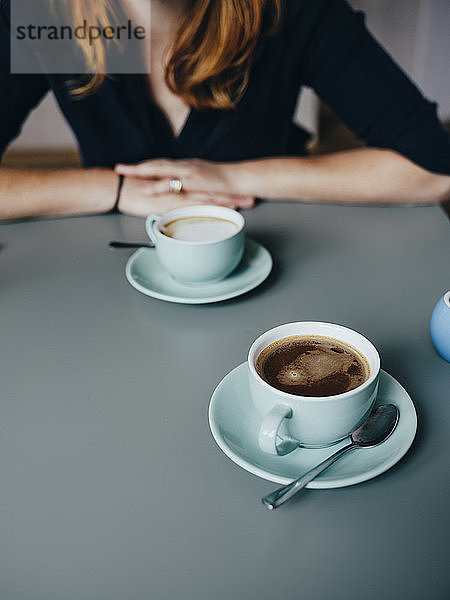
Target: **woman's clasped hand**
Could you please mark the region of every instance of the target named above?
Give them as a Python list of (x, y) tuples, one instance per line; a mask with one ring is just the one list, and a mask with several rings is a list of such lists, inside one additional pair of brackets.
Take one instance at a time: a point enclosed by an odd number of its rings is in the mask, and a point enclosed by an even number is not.
[[(134, 165), (118, 164), (115, 168), (116, 174), (124, 176), (118, 207), (121, 212), (145, 216), (151, 212), (163, 212), (187, 205), (206, 204), (216, 204), (225, 206), (235, 209), (248, 209), (254, 205), (255, 197), (232, 192), (232, 166), (199, 159), (173, 160), (163, 159), (155, 159)], [(171, 190), (171, 184), (173, 180), (180, 182), (180, 190), (176, 192)]]

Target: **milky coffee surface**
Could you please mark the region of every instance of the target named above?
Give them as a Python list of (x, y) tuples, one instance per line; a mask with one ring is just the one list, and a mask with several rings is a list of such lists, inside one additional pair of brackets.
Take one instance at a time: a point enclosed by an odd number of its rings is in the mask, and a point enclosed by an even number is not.
[(169, 237), (180, 240), (187, 241), (217, 241), (232, 236), (238, 231), (238, 227), (234, 222), (224, 219), (206, 216), (196, 216), (177, 219), (166, 224), (162, 229), (162, 233)]

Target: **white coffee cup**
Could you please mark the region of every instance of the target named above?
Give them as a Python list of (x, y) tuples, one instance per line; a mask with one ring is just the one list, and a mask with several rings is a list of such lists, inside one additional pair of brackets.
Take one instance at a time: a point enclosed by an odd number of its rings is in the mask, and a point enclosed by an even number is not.
[[(299, 444), (305, 447), (317, 448), (331, 445), (345, 438), (363, 422), (371, 411), (377, 395), (380, 366), (379, 354), (373, 344), (362, 335), (346, 327), (330, 323), (306, 321), (286, 324), (271, 329), (256, 339), (249, 350), (248, 359), (250, 394), (254, 405), (261, 419), (261, 425), (259, 431), (259, 445), (262, 450), (270, 454), (284, 454), (292, 450)], [(335, 339), (354, 349), (366, 360), (369, 367), (368, 378), (359, 386), (346, 392), (334, 395), (317, 397), (295, 395), (277, 389), (266, 382), (256, 370), (256, 362), (261, 352), (271, 344), (284, 338), (298, 335), (303, 336), (318, 336)], [(282, 452), (276, 440), (281, 438), (295, 442), (286, 445)]]
[[(209, 205), (199, 205), (172, 210), (162, 215), (151, 215), (146, 220), (146, 232), (155, 245), (159, 260), (166, 270), (177, 280), (183, 283), (193, 285), (206, 285), (225, 278), (235, 269), (241, 260), (244, 250), (245, 241), (244, 232), (244, 219), (241, 214), (234, 210), (225, 207)], [(192, 241), (170, 237), (163, 232), (166, 225), (175, 221), (191, 217), (209, 217), (231, 222), (234, 226), (230, 234), (223, 238), (204, 241)]]

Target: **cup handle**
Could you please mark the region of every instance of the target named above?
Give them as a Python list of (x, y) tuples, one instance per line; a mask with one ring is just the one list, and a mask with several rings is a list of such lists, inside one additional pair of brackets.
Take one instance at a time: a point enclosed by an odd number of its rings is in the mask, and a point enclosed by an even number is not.
[(145, 225), (147, 233), (152, 242), (156, 245), (157, 240), (154, 228), (157, 222), (161, 219), (161, 215), (159, 214), (154, 214), (147, 217), (146, 221), (146, 225)]
[(286, 405), (276, 405), (264, 418), (260, 428), (258, 440), (261, 450), (270, 454), (279, 456), (287, 454), (295, 449), (300, 444), (296, 441), (291, 439), (284, 441), (281, 445), (277, 445), (277, 438), (279, 431), (284, 419), (290, 419), (292, 416), (292, 409)]

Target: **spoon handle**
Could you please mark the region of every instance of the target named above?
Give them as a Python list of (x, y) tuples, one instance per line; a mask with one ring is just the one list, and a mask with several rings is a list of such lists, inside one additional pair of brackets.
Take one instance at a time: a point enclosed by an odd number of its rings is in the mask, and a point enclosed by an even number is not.
[(299, 491), (305, 487), (309, 482), (326, 469), (345, 453), (356, 446), (353, 442), (341, 448), (329, 457), (291, 483), (281, 487), (262, 498), (262, 503), (269, 509), (274, 509), (280, 506), (290, 499)]
[(139, 248), (144, 247), (153, 248), (155, 244), (151, 243), (140, 243), (128, 242), (114, 241), (110, 241), (108, 245), (112, 248)]

